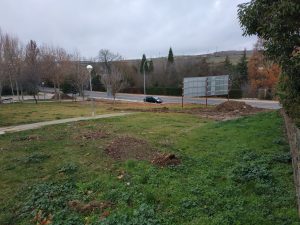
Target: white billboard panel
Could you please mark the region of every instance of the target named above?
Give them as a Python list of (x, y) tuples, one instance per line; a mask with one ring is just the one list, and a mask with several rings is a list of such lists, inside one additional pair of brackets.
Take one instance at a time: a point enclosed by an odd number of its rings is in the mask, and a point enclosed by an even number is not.
[(227, 95), (229, 87), (228, 88), (229, 82), (229, 75), (222, 75), (220, 76), (200, 77), (196, 77), (184, 78), (184, 96), (193, 97), (213, 96), (222, 95)]

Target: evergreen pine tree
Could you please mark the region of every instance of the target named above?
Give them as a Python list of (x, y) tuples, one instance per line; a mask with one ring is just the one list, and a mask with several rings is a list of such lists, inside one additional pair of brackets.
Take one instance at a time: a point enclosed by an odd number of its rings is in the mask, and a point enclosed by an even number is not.
[(224, 72), (227, 74), (231, 74), (233, 69), (233, 66), (228, 55), (227, 54), (224, 62)]
[(174, 62), (174, 57), (173, 52), (171, 47), (170, 46), (168, 57), (168, 64), (173, 64)]
[(240, 82), (241, 85), (246, 84), (248, 80), (248, 69), (246, 53), (246, 48), (243, 53), (243, 55), (240, 60), (240, 61), (237, 66), (237, 70), (239, 74), (239, 78)]
[(152, 60), (149, 61), (148, 72), (150, 73), (154, 71), (154, 65)]
[(168, 86), (173, 87), (178, 86), (179, 81), (178, 79), (178, 75), (176, 69), (173, 52), (171, 47), (170, 47), (168, 55), (166, 71), (167, 76), (166, 83)]
[[(143, 54), (140, 66), (140, 73), (143, 74), (144, 72), (144, 68), (146, 73), (147, 72), (149, 71), (148, 63), (147, 62), (146, 63), (147, 59), (145, 54)], [(144, 64), (145, 62), (145, 66)]]
[(199, 65), (199, 71), (198, 76), (209, 76), (211, 74), (210, 71), (210, 67), (207, 61), (207, 58), (206, 57), (202, 57), (200, 62)]

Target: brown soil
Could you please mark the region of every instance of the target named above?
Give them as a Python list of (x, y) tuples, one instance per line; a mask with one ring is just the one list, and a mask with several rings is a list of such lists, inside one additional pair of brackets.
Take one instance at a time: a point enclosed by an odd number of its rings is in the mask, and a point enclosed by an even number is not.
[(40, 136), (36, 135), (30, 135), (28, 136), (22, 137), (11, 140), (14, 141), (34, 141), (39, 140), (42, 138)]
[(68, 204), (69, 208), (75, 211), (82, 213), (87, 213), (92, 212), (97, 210), (102, 211), (106, 209), (111, 207), (112, 205), (111, 203), (107, 202), (92, 201), (92, 202), (86, 204), (81, 202), (77, 200), (71, 200), (73, 201), (69, 201)]
[[(66, 94), (62, 93), (60, 95), (60, 99), (62, 100), (65, 99), (63, 100), (67, 100), (74, 99), (72, 97)], [(59, 98), (59, 97), (58, 93), (55, 93), (52, 97), (51, 99), (58, 100)]]
[(101, 131), (94, 131), (92, 132), (88, 132), (81, 135), (81, 138), (84, 140), (95, 140), (104, 138), (108, 137), (109, 134), (105, 132)]
[(106, 147), (105, 152), (111, 157), (116, 160), (126, 160), (130, 159), (145, 160), (149, 160), (153, 157), (154, 153), (154, 149), (150, 147), (149, 143), (147, 141), (128, 136), (124, 136), (122, 137), (118, 137), (116, 138)]
[(164, 153), (162, 154), (157, 154), (153, 159), (151, 162), (152, 164), (163, 167), (165, 166), (174, 165), (179, 165), (181, 162), (182, 161), (173, 154), (168, 153)]
[[(135, 103), (119, 103), (113, 110), (132, 111), (148, 112), (167, 113), (185, 113), (197, 115), (206, 118), (216, 120), (229, 120), (238, 118), (242, 116), (250, 115), (265, 111), (269, 111), (270, 110), (253, 107), (249, 105), (244, 102), (234, 101), (228, 101), (216, 106), (211, 106), (205, 107), (202, 105), (195, 107), (195, 104), (191, 104), (187, 103), (185, 104), (183, 109), (178, 108), (178, 105), (180, 104), (171, 103), (167, 104), (163, 104), (163, 106), (155, 104)], [(174, 106), (177, 106), (175, 109)]]
[(218, 105), (215, 107), (216, 111), (223, 112), (231, 112), (236, 111), (247, 112), (251, 112), (256, 109), (249, 105), (244, 102), (232, 101), (229, 101), (222, 103)]
[(178, 112), (185, 113), (189, 113), (198, 115), (202, 117), (211, 119), (216, 120), (229, 120), (238, 118), (242, 116), (251, 115), (255, 114), (259, 112), (267, 111), (269, 110), (253, 107), (249, 105), (244, 102), (232, 101), (228, 101), (223, 103), (222, 103), (214, 107), (209, 107), (205, 108), (205, 107), (189, 109), (180, 111)]

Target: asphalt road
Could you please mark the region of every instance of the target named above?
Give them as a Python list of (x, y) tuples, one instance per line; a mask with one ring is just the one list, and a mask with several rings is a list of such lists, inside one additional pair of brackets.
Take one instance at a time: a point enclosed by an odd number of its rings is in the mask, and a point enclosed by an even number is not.
[[(282, 107), (281, 106), (278, 101), (259, 100), (255, 99), (240, 99), (238, 100), (232, 99), (230, 100), (237, 101), (243, 101), (250, 105), (254, 107), (269, 109), (279, 109)], [(125, 94), (119, 93), (116, 98), (117, 100), (126, 101), (138, 102), (142, 102), (145, 96), (146, 95), (136, 94)], [(100, 99), (113, 99), (110, 97), (108, 97), (106, 92), (92, 92), (91, 96), (89, 91), (85, 91), (86, 95), (93, 97), (91, 98)], [(181, 103), (183, 98), (179, 97), (167, 96), (157, 96), (162, 99), (164, 103)], [(184, 99), (184, 103), (205, 104), (207, 99), (203, 98), (195, 98), (185, 97)], [(211, 105), (217, 105), (226, 101), (227, 101), (227, 99), (221, 98), (208, 98), (208, 104)]]
[[(254, 107), (269, 109), (279, 109), (282, 107), (279, 103), (278, 101), (261, 100), (255, 99), (231, 99), (229, 100), (236, 101), (243, 101), (250, 105)], [(118, 93), (116, 99), (117, 100), (122, 101), (139, 102), (143, 102), (145, 95), (139, 94), (128, 94)], [(95, 92), (94, 90), (90, 96), (90, 91), (85, 91), (85, 95), (97, 99), (104, 99), (113, 100), (112, 97), (108, 97), (106, 92)], [(159, 97), (163, 100), (163, 104), (166, 103), (179, 103), (179, 105), (182, 101), (181, 97), (168, 96), (157, 96)], [(184, 103), (205, 104), (206, 100), (205, 98), (197, 98), (185, 97), (184, 99)], [(46, 93), (45, 97), (47, 97), (44, 99), (50, 99), (54, 93), (54, 89), (52, 88), (40, 88), (40, 95), (40, 99), (43, 99), (44, 95), (41, 92), (45, 92)], [(226, 101), (228, 100), (224, 98), (208, 98), (208, 104), (211, 105), (217, 105)], [(32, 96), (27, 96), (26, 99), (32, 99)], [(16, 96), (15, 99), (16, 101)]]

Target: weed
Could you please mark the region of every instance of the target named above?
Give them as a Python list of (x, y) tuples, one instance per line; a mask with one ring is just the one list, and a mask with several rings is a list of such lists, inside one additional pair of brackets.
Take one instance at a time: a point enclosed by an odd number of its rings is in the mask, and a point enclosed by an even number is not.
[(34, 153), (21, 159), (20, 161), (26, 164), (40, 163), (44, 161), (49, 158), (50, 158), (50, 155), (45, 154), (41, 153)]
[(77, 165), (73, 163), (68, 163), (64, 165), (57, 171), (60, 173), (64, 173), (68, 175), (70, 175), (76, 172), (77, 172), (78, 168), (78, 165)]

